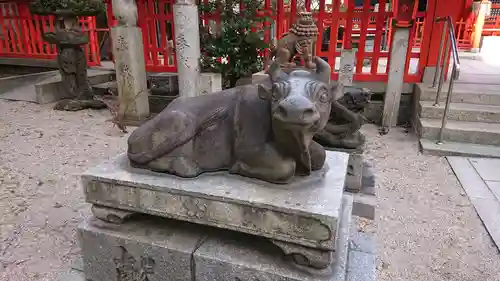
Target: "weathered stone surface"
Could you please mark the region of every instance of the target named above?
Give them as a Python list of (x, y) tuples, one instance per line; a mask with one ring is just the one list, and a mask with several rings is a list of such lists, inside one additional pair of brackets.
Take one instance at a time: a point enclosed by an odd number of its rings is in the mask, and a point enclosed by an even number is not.
[(355, 251), (368, 253), (372, 254), (376, 254), (376, 250), (374, 237), (370, 234), (362, 232), (353, 232), (350, 236), (350, 246), (349, 244), (350, 249)]
[(306, 271), (302, 268), (296, 268), (291, 266), (287, 259), (279, 258), (283, 254), (267, 241), (258, 238), (246, 239), (232, 235), (226, 236), (210, 235), (197, 250), (194, 255), (195, 273), (195, 281), (231, 281), (238, 280), (245, 281), (256, 280), (260, 281), (275, 280), (298, 281), (340, 281), (345, 279), (347, 258), (349, 232), (351, 223), (352, 198), (345, 197), (343, 201), (342, 218), (339, 229), (338, 246), (339, 250), (334, 252), (335, 261), (329, 269), (316, 272)]
[(200, 75), (200, 79), (198, 89), (198, 95), (206, 95), (217, 92), (222, 90), (222, 78), (221, 74), (217, 73), (201, 73)]
[[(341, 51), (340, 65), (339, 76), (338, 80), (341, 87), (339, 88), (340, 92), (339, 92), (342, 96), (344, 88), (342, 87), (347, 86), (352, 86), (355, 67), (356, 52), (353, 50), (345, 49)], [(339, 98), (341, 97), (340, 95)]]
[(138, 121), (142, 121), (148, 118), (150, 113), (149, 109), (148, 92), (146, 78), (144, 55), (142, 40), (142, 34), (140, 28), (135, 26), (118, 26), (112, 28), (111, 32), (113, 40), (113, 53), (115, 60), (116, 77), (118, 87), (119, 99), (125, 120)]
[(352, 153), (354, 154), (350, 154), (346, 179), (346, 190), (352, 192), (356, 193), (361, 191), (364, 166), (363, 161), (363, 155), (356, 153)]
[(151, 95), (168, 96), (178, 96), (179, 93), (178, 76), (176, 73), (148, 73), (147, 78), (149, 83), (149, 87)]
[(229, 174), (224, 172), (205, 174), (193, 179), (185, 179), (131, 167), (125, 155), (120, 156), (111, 162), (92, 169), (82, 175), (82, 181), (87, 202), (98, 205), (177, 219), (229, 229), (319, 249), (334, 250), (337, 228), (339, 222), (340, 210), (348, 158), (348, 154), (337, 152), (327, 152), (326, 166), (315, 175), (300, 178), (288, 185), (279, 185)]
[(184, 97), (192, 97), (197, 96), (199, 92), (200, 66), (200, 54), (199, 17), (198, 8), (196, 4), (191, 3), (188, 1), (176, 1), (173, 7), (175, 26), (175, 34), (176, 52), (179, 89), (180, 95)]
[(376, 277), (376, 257), (374, 254), (350, 250), (349, 255), (347, 272), (346, 281), (374, 281)]
[(348, 195), (344, 195), (342, 201), (343, 201), (342, 208), (342, 218), (340, 222), (339, 230), (337, 233), (337, 247), (335, 251), (335, 256), (336, 260), (332, 267), (333, 271), (333, 278), (330, 280), (340, 280), (344, 281), (346, 277), (347, 266), (349, 249), (349, 239), (353, 225), (353, 219), (352, 215), (353, 207), (353, 198)]
[(205, 235), (203, 231), (193, 230), (192, 225), (174, 221), (168, 221), (155, 218), (151, 219), (141, 218), (141, 220), (119, 225), (106, 223), (94, 218), (90, 218), (79, 226), (78, 233), (83, 256), (85, 276), (87, 280), (97, 281), (126, 280), (138, 280), (191, 281), (191, 256)]

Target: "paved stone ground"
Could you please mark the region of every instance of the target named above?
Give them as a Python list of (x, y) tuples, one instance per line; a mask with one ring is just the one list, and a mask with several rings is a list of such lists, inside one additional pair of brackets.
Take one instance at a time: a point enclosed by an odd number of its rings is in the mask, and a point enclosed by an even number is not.
[(402, 128), (394, 128), (388, 135), (379, 136), (373, 127), (367, 126), (364, 130), (368, 140), (367, 158), (374, 166), (377, 178), (378, 198), (377, 220), (375, 225), (370, 224), (365, 227), (366, 231), (376, 231), (378, 242), (378, 281), (385, 281), (449, 281), (498, 281), (500, 274), (500, 255), (480, 220), (467, 196), (447, 162), (445, 158), (418, 154), (417, 138)]
[(469, 158), (459, 157), (447, 157), (450, 164), (470, 199), (475, 209), (496, 245), (500, 250), (500, 159)]
[[(0, 246), (0, 281), (53, 281), (71, 265), (80, 252), (75, 235), (75, 229), (85, 216), (90, 214), (88, 205), (83, 202), (83, 197), (75, 175), (126, 150), (126, 135), (122, 134), (107, 121), (109, 115), (106, 111), (56, 112), (49, 107), (26, 103), (0, 101)], [(498, 281), (500, 274), (500, 256), (465, 193), (444, 158), (419, 155), (417, 151), (417, 139), (400, 128), (395, 129), (387, 136), (378, 136), (376, 126), (367, 125), (363, 130), (368, 138), (367, 160), (373, 164), (378, 181), (378, 218), (375, 224), (364, 221), (360, 222), (360, 229), (368, 233), (376, 232), (378, 240), (378, 281), (432, 281), (436, 280), (469, 281)]]

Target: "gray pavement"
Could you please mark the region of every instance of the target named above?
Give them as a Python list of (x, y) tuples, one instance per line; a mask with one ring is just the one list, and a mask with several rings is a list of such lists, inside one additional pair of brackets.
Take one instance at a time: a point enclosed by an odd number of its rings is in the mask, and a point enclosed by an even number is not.
[(480, 218), (496, 246), (500, 251), (500, 159), (473, 158), (459, 157), (447, 157), (448, 161)]

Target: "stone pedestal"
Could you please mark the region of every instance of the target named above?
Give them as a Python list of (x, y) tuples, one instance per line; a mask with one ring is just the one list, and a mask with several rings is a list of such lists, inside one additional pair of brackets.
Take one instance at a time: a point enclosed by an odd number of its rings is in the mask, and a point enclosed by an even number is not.
[(111, 29), (111, 35), (113, 39), (113, 53), (115, 60), (116, 77), (120, 104), (120, 113), (123, 114), (126, 121), (141, 121), (146, 120), (149, 116), (149, 110), (148, 91), (147, 87), (143, 46), (142, 35), (140, 28), (135, 26), (118, 26)]
[(353, 209), (353, 215), (373, 220), (375, 219), (376, 197), (375, 182), (375, 178), (370, 165), (364, 161), (363, 153), (363, 149), (352, 149), (326, 148), (329, 150), (349, 153), (349, 157), (346, 177), (344, 191), (348, 194), (352, 195), (354, 200)]
[[(346, 269), (348, 268), (349, 242), (351, 223), (352, 198), (345, 197), (342, 204), (341, 217), (335, 262), (327, 270), (328, 274), (321, 276), (315, 276), (293, 267), (279, 249), (263, 238), (174, 220), (150, 217), (139, 217), (122, 224), (112, 224), (93, 218), (88, 219), (78, 227), (78, 236), (82, 249), (84, 271), (86, 280), (99, 281), (121, 280), (208, 281), (263, 280), (314, 281), (344, 281), (346, 277)], [(359, 281), (367, 279), (355, 279)]]
[(82, 181), (87, 202), (93, 204), (93, 212), (96, 217), (109, 222), (122, 223), (134, 213), (142, 213), (226, 229), (266, 238), (285, 252), (298, 265), (321, 269), (327, 268), (335, 261), (333, 253), (336, 249), (337, 234), (341, 213), (343, 192), (348, 159), (348, 154), (339, 152), (328, 152), (325, 167), (307, 177), (299, 177), (292, 183), (285, 185), (278, 185), (230, 174), (224, 172), (203, 174), (196, 179), (185, 179), (144, 170), (132, 168), (126, 155), (121, 155), (110, 163), (99, 166), (82, 175)]
[(173, 7), (175, 27), (176, 58), (177, 56), (177, 69), (179, 80), (179, 88), (180, 96), (185, 97), (192, 97), (197, 96), (199, 92), (200, 68), (200, 51), (199, 18), (198, 8), (195, 1), (189, 0), (177, 0)]

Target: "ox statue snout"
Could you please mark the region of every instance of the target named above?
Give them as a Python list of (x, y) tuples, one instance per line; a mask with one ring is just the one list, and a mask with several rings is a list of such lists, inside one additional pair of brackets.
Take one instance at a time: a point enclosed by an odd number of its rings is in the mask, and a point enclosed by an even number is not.
[(279, 103), (275, 112), (273, 118), (281, 123), (286, 126), (300, 126), (306, 128), (312, 127), (317, 124), (320, 120), (320, 115), (311, 101), (305, 97), (298, 95), (290, 96)]

